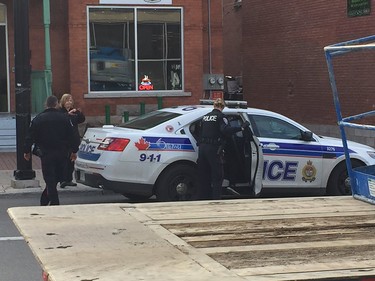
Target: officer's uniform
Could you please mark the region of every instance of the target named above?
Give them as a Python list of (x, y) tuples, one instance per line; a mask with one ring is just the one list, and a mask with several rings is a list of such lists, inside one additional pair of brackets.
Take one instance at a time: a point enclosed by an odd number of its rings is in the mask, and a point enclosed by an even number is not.
[(24, 149), (24, 153), (30, 153), (33, 144), (41, 149), (41, 160), (43, 177), (46, 183), (46, 187), (43, 192), (39, 203), (43, 206), (50, 204), (51, 205), (59, 205), (59, 200), (56, 186), (61, 179), (62, 173), (65, 169), (67, 155), (71, 150), (75, 153), (78, 151), (79, 139), (73, 138), (74, 133), (72, 124), (67, 115), (54, 108), (48, 108), (39, 114), (32, 120), (25, 142)]
[(201, 199), (221, 199), (221, 194), (223, 175), (223, 170), (222, 151), (225, 144), (225, 138), (236, 132), (241, 131), (241, 128), (233, 127), (230, 126), (224, 114), (218, 109), (213, 109), (212, 111), (203, 117), (201, 125), (200, 138), (198, 143), (199, 145), (199, 154), (197, 162), (199, 174), (199, 186), (201, 195)]

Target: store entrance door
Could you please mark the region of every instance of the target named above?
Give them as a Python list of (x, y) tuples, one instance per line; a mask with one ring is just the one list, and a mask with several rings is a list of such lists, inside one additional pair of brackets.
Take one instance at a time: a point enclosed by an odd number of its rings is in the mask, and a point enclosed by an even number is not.
[(9, 112), (9, 93), (8, 88), (9, 90), (8, 83), (8, 64), (7, 47), (6, 16), (6, 6), (0, 3), (0, 113), (5, 112)]

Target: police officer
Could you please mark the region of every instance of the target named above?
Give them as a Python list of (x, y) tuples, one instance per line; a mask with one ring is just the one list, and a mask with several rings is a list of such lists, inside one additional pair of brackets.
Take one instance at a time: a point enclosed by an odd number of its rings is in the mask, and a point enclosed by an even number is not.
[(250, 124), (246, 121), (241, 127), (231, 127), (222, 111), (226, 105), (220, 97), (214, 101), (214, 109), (209, 113), (204, 116), (201, 123), (199, 145), (199, 153), (197, 163), (198, 164), (200, 197), (202, 199), (221, 199), (221, 193), (223, 177), (223, 163), (222, 159), (225, 142), (225, 138), (243, 129)]
[(76, 152), (78, 151), (79, 139), (71, 138), (74, 134), (72, 124), (67, 115), (58, 110), (58, 99), (54, 96), (49, 96), (46, 101), (46, 109), (32, 120), (25, 140), (24, 151), (24, 156), (25, 160), (29, 161), (31, 157), (31, 148), (33, 144), (38, 148), (38, 153), (41, 158), (42, 171), (46, 186), (41, 196), (40, 203), (42, 206), (51, 205), (59, 205), (59, 199), (56, 186), (61, 179), (62, 173), (65, 169), (67, 155), (71, 150), (70, 159), (76, 161)]

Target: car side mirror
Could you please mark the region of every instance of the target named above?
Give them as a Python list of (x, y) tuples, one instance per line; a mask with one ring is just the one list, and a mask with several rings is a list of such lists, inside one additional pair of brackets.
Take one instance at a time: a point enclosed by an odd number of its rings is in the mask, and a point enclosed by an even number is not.
[(311, 141), (312, 139), (312, 137), (313, 135), (311, 131), (301, 131), (301, 139), (305, 141)]

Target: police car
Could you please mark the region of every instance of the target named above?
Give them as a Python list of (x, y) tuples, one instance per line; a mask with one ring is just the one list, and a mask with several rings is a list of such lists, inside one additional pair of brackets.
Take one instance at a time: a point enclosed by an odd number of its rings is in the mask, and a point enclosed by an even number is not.
[[(100, 128), (90, 128), (86, 131), (79, 148), (75, 169), (77, 182), (93, 187), (107, 189), (120, 193), (131, 199), (143, 199), (156, 195), (157, 199), (162, 201), (193, 200), (198, 198), (198, 183), (196, 162), (198, 154), (198, 139), (200, 119), (213, 109), (212, 105), (190, 105), (161, 109), (136, 118), (118, 126), (106, 125)], [(227, 141), (225, 149), (223, 192), (238, 195), (258, 195), (262, 188), (288, 188), (325, 189), (329, 195), (343, 195), (351, 193), (350, 182), (347, 177), (344, 150), (340, 139), (318, 136), (296, 122), (275, 112), (247, 107), (243, 102), (233, 102), (223, 110), (232, 126), (240, 126), (246, 121), (251, 122), (248, 130), (239, 132)], [(353, 142), (348, 143), (353, 167), (375, 164), (375, 150), (368, 146)]]

